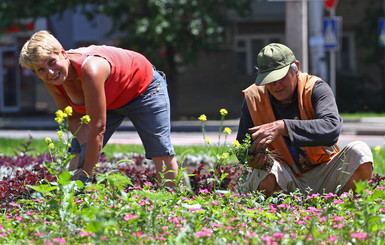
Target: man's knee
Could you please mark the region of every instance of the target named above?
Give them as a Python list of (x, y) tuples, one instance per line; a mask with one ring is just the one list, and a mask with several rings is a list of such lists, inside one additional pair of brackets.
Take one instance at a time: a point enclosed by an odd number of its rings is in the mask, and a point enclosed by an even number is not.
[(373, 166), (372, 162), (366, 162), (362, 164), (356, 169), (356, 170), (354, 174), (355, 175), (357, 180), (369, 180), (372, 178), (373, 172)]
[(276, 178), (274, 174), (270, 173), (261, 181), (258, 187), (258, 191), (262, 192), (263, 193), (268, 197), (273, 195), (274, 193), (282, 190), (277, 183), (277, 182)]
[(365, 162), (358, 167), (349, 180), (346, 184), (342, 189), (341, 192), (348, 192), (349, 190), (353, 190), (353, 193), (355, 190), (355, 182), (362, 181), (366, 181), (371, 179), (372, 178), (373, 170), (373, 166), (372, 162)]

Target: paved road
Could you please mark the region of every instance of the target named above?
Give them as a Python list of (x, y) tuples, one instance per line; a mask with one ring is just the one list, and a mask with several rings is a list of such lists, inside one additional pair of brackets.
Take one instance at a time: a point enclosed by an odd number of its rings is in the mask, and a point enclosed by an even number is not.
[[(28, 117), (18, 118), (0, 118), (0, 138), (26, 138), (30, 135), (34, 138), (41, 138), (50, 137), (56, 140), (56, 130), (58, 126), (52, 117), (48, 118), (37, 117), (33, 118)], [(378, 117), (376, 118), (362, 118), (357, 120), (347, 119), (344, 122), (339, 142), (340, 146), (344, 146), (349, 142), (356, 140), (361, 140), (367, 142), (371, 148), (378, 145), (385, 147), (384, 143), (385, 127), (385, 118)], [(171, 121), (172, 130), (171, 137), (174, 145), (189, 145), (204, 144), (203, 136), (201, 131), (202, 125), (199, 120), (194, 120), (190, 121)], [(130, 144), (142, 144), (131, 122), (128, 120), (123, 122), (118, 131), (113, 136), (110, 141), (111, 143)], [(213, 144), (218, 141), (218, 130), (220, 125), (220, 121), (213, 121), (209, 120), (205, 122), (206, 136), (212, 139)], [(226, 141), (230, 144), (235, 140), (239, 120), (226, 120), (223, 125), (231, 129), (233, 133), (227, 137)], [(222, 135), (221, 140), (223, 142), (226, 136)]]
[[(47, 131), (43, 130), (0, 130), (0, 138), (28, 138), (30, 134), (34, 139), (45, 139), (47, 136), (53, 139), (57, 139), (56, 131), (52, 130)], [(195, 145), (204, 144), (203, 136), (201, 132), (172, 132), (171, 134), (173, 145)], [(384, 143), (385, 139), (384, 135), (357, 135), (341, 134), (339, 141), (339, 145), (342, 147), (346, 145), (349, 142), (356, 140), (361, 140), (367, 142), (370, 147), (374, 147), (378, 145), (385, 147)], [(110, 143), (123, 144), (141, 144), (140, 139), (135, 131), (117, 131), (113, 136), (110, 141)], [(227, 138), (222, 134), (221, 138), (221, 142), (224, 142), (225, 139), (228, 144), (230, 144), (235, 140), (236, 134), (234, 131), (232, 134), (227, 136)], [(218, 142), (218, 132), (206, 132), (206, 137), (209, 137), (212, 141), (212, 143)]]

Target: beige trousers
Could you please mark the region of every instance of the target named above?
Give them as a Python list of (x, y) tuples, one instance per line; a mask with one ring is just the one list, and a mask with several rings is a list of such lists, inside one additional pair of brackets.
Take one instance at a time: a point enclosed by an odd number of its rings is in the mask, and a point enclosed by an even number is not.
[(274, 173), (278, 184), (286, 193), (293, 192), (299, 189), (301, 193), (305, 194), (324, 193), (332, 193), (341, 194), (340, 191), (345, 185), (356, 170), (360, 165), (366, 162), (373, 162), (373, 158), (371, 150), (365, 142), (359, 141), (355, 141), (350, 143), (346, 146), (327, 163), (321, 164), (313, 169), (303, 174), (297, 179), (288, 165), (275, 161), (273, 166), (271, 172), (264, 170), (255, 169), (248, 175), (246, 183), (246, 192), (252, 192), (256, 191), (261, 181), (270, 173)]

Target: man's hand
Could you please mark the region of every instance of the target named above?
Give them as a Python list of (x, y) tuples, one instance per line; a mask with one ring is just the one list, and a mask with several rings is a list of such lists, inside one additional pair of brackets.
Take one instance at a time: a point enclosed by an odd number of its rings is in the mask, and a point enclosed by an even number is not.
[(253, 163), (249, 163), (248, 166), (257, 169), (261, 169), (264, 165), (266, 161), (266, 159), (264, 153), (260, 152), (259, 153), (253, 154), (250, 155), (250, 162), (254, 162)]
[(249, 130), (252, 134), (251, 135), (253, 142), (250, 148), (250, 154), (255, 156), (252, 158), (256, 161), (252, 160), (254, 162), (255, 162), (259, 165), (257, 161), (256, 160), (263, 158), (258, 156), (259, 155), (265, 155), (261, 153), (261, 152), (265, 150), (268, 146), (270, 144), (276, 140), (282, 135), (286, 135), (287, 137), (288, 133), (285, 124), (283, 120), (280, 120), (254, 127), (249, 129)]

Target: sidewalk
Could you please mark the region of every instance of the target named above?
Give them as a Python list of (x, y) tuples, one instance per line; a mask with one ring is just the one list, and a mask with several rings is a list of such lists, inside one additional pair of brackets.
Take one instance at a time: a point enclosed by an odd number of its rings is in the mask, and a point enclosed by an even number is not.
[[(59, 127), (53, 117), (2, 117), (0, 120), (0, 130), (55, 130)], [(374, 118), (348, 119), (344, 119), (344, 122), (341, 135), (385, 135), (385, 118), (379, 117)], [(198, 120), (188, 121), (184, 120), (180, 121), (171, 121), (171, 132), (202, 132), (202, 122)], [(220, 125), (220, 121), (215, 121), (209, 120), (205, 122), (205, 132), (218, 132)], [(222, 123), (224, 127), (229, 127), (233, 132), (237, 132), (239, 120), (235, 119), (233, 120), (226, 120)], [(118, 129), (118, 131), (135, 131), (135, 128), (129, 120), (125, 120)]]
[[(0, 118), (0, 138), (27, 138), (31, 136), (36, 139), (44, 139), (47, 137), (54, 139), (58, 138), (56, 132), (58, 128), (58, 124), (51, 118), (46, 117), (42, 118), (32, 117), (34, 118)], [(370, 147), (383, 146), (385, 139), (385, 118), (363, 118), (359, 120), (345, 120), (341, 134), (339, 139), (339, 143), (341, 147), (352, 141), (359, 140), (367, 142)], [(201, 121), (197, 120), (195, 121), (173, 121), (172, 125), (171, 140), (174, 145), (199, 145), (204, 144)], [(141, 144), (140, 138), (134, 128), (130, 121), (124, 121), (117, 131), (108, 142), (118, 144)], [(218, 134), (220, 125), (220, 121), (205, 121), (205, 137), (211, 139), (213, 144), (218, 143)], [(224, 127), (229, 127), (233, 132), (229, 135), (222, 134), (220, 139), (223, 144), (224, 139), (229, 145), (235, 140), (238, 127), (238, 120), (226, 120), (223, 124)]]
[[(58, 124), (53, 117), (12, 117), (5, 117), (0, 119), (0, 130), (55, 130), (58, 128)], [(171, 132), (202, 132), (202, 123), (198, 119), (194, 121), (171, 121)], [(213, 121), (209, 120), (205, 122), (205, 131), (211, 132), (213, 131), (218, 132), (220, 125), (220, 121)], [(118, 129), (120, 131), (136, 131), (133, 125), (129, 120), (125, 120)], [(226, 120), (223, 124), (224, 127), (229, 127), (233, 132), (237, 131), (239, 120)]]

